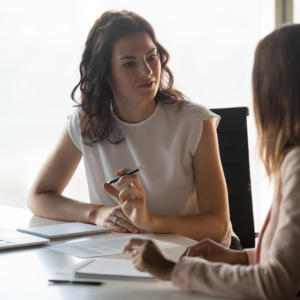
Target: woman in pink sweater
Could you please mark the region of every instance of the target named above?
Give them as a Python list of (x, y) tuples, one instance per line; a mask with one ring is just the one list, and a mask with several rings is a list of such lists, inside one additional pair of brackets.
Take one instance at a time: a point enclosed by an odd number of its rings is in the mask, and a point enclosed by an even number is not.
[(236, 251), (225, 248), (209, 239), (204, 240), (195, 246), (188, 248), (181, 258), (177, 263), (166, 259), (156, 245), (151, 241), (132, 239), (123, 250), (131, 252), (133, 263), (137, 269), (149, 272), (163, 280), (170, 280), (179, 289), (185, 291), (193, 291), (208, 295), (248, 299), (294, 299), (300, 289), (300, 24), (282, 26), (264, 38), (258, 45), (256, 50), (252, 78), (253, 82), (253, 103), (257, 129), (259, 138), (260, 154), (269, 177), (276, 182), (274, 197), (259, 238), (257, 248), (240, 251)]

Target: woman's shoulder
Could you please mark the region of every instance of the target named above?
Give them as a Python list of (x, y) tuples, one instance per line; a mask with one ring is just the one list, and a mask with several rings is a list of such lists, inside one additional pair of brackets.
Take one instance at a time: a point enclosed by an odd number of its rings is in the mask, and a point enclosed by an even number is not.
[(70, 134), (74, 133), (73, 134), (73, 135), (77, 134), (81, 132), (80, 125), (83, 114), (83, 111), (81, 107), (75, 107), (72, 112), (68, 115), (68, 126)]
[(83, 115), (83, 111), (81, 107), (75, 107), (72, 112), (68, 115), (68, 119), (71, 124), (76, 125), (78, 126), (80, 123), (80, 121)]
[(184, 118), (194, 117), (199, 118), (204, 120), (207, 119), (214, 117), (220, 117), (211, 111), (206, 107), (204, 105), (189, 101), (184, 100), (174, 104), (163, 104), (163, 106), (166, 110), (170, 110), (171, 109), (167, 109), (172, 107), (172, 109), (171, 110), (176, 112), (177, 113), (181, 114)]
[(298, 169), (299, 173), (299, 177), (300, 175), (300, 144), (299, 146), (292, 147), (285, 156), (282, 163), (281, 168), (281, 172), (283, 175), (287, 173), (293, 173), (297, 172)]
[(295, 146), (289, 150), (287, 154), (286, 154), (284, 159), (283, 164), (285, 164), (290, 161), (296, 161), (300, 162), (300, 145), (296, 146)]
[(81, 107), (77, 106), (76, 106), (70, 114), (70, 116), (75, 116), (80, 118), (83, 114), (83, 109)]

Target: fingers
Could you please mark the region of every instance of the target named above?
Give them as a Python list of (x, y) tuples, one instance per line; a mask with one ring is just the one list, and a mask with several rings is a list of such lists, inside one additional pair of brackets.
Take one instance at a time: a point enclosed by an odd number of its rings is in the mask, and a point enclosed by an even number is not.
[(134, 234), (144, 233), (144, 230), (134, 225), (126, 216), (123, 212), (120, 206), (116, 206), (109, 209), (108, 208), (108, 212), (105, 216), (101, 225), (105, 227), (114, 231), (122, 233), (129, 232), (136, 233)]
[(120, 176), (120, 177), (116, 184), (118, 185), (116, 186), (121, 186), (127, 184), (132, 184), (136, 186), (137, 188), (139, 185), (139, 177), (137, 173), (136, 173), (129, 175), (123, 175), (129, 171), (131, 170), (129, 169), (125, 169), (125, 168), (123, 169), (119, 169), (115, 174), (116, 176)]
[[(147, 241), (149, 241), (150, 240), (140, 239), (133, 238), (135, 239), (130, 239), (124, 247), (123, 249), (123, 253), (128, 252), (132, 253), (135, 249), (137, 247), (143, 246)], [(137, 252), (133, 253), (136, 254), (136, 253)]]
[(114, 224), (110, 221), (106, 220), (108, 221), (104, 221), (104, 227), (112, 230), (116, 232), (122, 233), (126, 233), (128, 232), (125, 228), (121, 227), (116, 224)]
[(131, 232), (136, 234), (143, 233), (144, 231), (127, 222), (120, 218), (118, 218), (116, 222), (114, 218), (110, 218), (110, 219), (105, 220), (104, 225), (105, 228), (108, 228), (116, 232), (125, 233)]
[(145, 272), (146, 271), (145, 266), (144, 256), (146, 247), (151, 243), (154, 243), (150, 240), (140, 239), (132, 239), (124, 246), (123, 251), (123, 253), (128, 252), (130, 253), (132, 262), (135, 268), (141, 272)]
[(161, 251), (157, 246), (152, 240), (135, 239), (131, 239), (125, 246), (123, 252), (129, 251), (131, 255), (132, 261), (136, 269), (143, 272), (148, 272), (158, 278), (162, 280), (170, 280), (173, 269), (174, 269), (175, 263), (165, 258)]
[(136, 249), (131, 252), (131, 259), (133, 264), (136, 269), (142, 272), (146, 272), (145, 267), (143, 265), (143, 260), (141, 250), (141, 248), (137, 249)]
[(118, 199), (119, 197), (119, 190), (114, 187), (113, 185), (106, 182), (105, 181), (102, 185), (103, 189), (108, 193), (114, 197)]
[(207, 255), (207, 253), (211, 247), (212, 244), (217, 244), (208, 238), (206, 238), (199, 243), (193, 246), (187, 248), (183, 254), (181, 255), (183, 256), (187, 256), (194, 257), (196, 256), (203, 257)]
[(191, 247), (189, 247), (181, 254), (180, 259), (185, 256), (187, 256), (188, 249)]
[(127, 186), (120, 191), (119, 196), (119, 201), (122, 205), (125, 201), (129, 200), (133, 205), (133, 201), (137, 199), (136, 194), (136, 190), (131, 186)]
[(123, 168), (118, 170), (115, 172), (116, 177), (117, 176), (121, 176), (125, 174), (127, 172), (131, 170), (127, 168)]
[(201, 245), (197, 247), (192, 247), (187, 250), (186, 256), (192, 257), (197, 256), (201, 257), (203, 256), (203, 252), (204, 250), (202, 245)]
[[(121, 206), (121, 208), (126, 218), (122, 219), (126, 222), (121, 224), (121, 226), (124, 226), (128, 231), (136, 233), (140, 233), (145, 231), (136, 231), (132, 226), (133, 224), (137, 228), (144, 228), (145, 222), (147, 218), (146, 201), (145, 192), (139, 178), (137, 174), (133, 174), (120, 177), (117, 183), (117, 186), (122, 186), (120, 191), (114, 186), (106, 182), (103, 185), (104, 190), (118, 200)], [(129, 169), (121, 169), (116, 172), (116, 176), (120, 176), (125, 173), (129, 171)], [(130, 219), (130, 222), (126, 221)]]
[[(130, 185), (133, 189), (134, 188), (140, 189), (140, 183), (139, 178), (137, 174), (123, 176), (121, 175), (125, 173), (130, 170), (128, 169), (121, 169), (114, 173), (118, 176), (121, 176), (119, 180), (117, 181), (116, 185), (120, 187), (126, 185), (127, 185), (125, 188)], [(112, 184), (107, 183), (109, 182), (104, 182), (102, 185), (103, 189), (108, 193), (114, 197), (118, 199), (119, 197), (119, 190)]]
[(210, 261), (218, 261), (227, 262), (228, 257), (230, 256), (231, 250), (230, 250), (210, 239), (204, 239), (198, 244), (192, 247), (189, 247), (184, 254), (185, 256), (196, 257), (200, 257)]
[(180, 258), (184, 257), (185, 256), (198, 256), (200, 255), (202, 250), (204, 249), (202, 248), (206, 248), (206, 243), (201, 242), (193, 246), (187, 247), (185, 251), (182, 254)]
[(136, 174), (121, 176), (119, 179), (116, 184), (118, 186), (122, 186), (127, 184), (128, 185), (130, 184), (132, 186), (139, 189), (140, 183), (139, 179), (138, 174), (134, 173)]
[(188, 247), (182, 254), (180, 257), (181, 258), (185, 256), (193, 256), (191, 253), (191, 248), (193, 247)]
[(114, 224), (120, 227), (125, 229), (127, 231), (125, 232), (130, 232), (138, 234), (144, 232), (144, 231), (136, 227), (132, 224), (131, 225), (128, 221), (121, 218), (118, 218), (117, 222)]

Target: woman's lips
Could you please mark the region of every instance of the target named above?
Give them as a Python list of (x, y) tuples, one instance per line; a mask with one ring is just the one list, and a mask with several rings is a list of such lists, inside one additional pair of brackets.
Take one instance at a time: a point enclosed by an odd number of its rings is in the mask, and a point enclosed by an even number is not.
[(139, 86), (139, 87), (146, 88), (151, 88), (154, 84), (156, 82), (152, 81), (150, 81), (145, 83), (144, 83)]

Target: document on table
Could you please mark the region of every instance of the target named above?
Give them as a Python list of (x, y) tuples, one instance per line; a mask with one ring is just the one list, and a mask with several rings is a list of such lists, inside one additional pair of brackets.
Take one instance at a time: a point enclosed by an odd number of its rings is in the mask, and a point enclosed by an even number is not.
[(103, 258), (98, 258), (89, 261), (84, 265), (82, 267), (78, 268), (75, 274), (79, 276), (89, 277), (116, 278), (125, 278), (123, 277), (138, 279), (153, 279), (152, 275), (146, 272), (142, 272), (135, 269), (131, 260), (126, 260)]
[(26, 233), (46, 238), (51, 239), (66, 237), (72, 237), (82, 235), (93, 234), (105, 232), (109, 231), (107, 228), (96, 226), (95, 225), (78, 222), (66, 222), (58, 224), (43, 226), (27, 228), (26, 229), (22, 228), (17, 229), (17, 231)]
[[(126, 234), (121, 236), (108, 237), (98, 236), (90, 238), (86, 238), (75, 241), (69, 241), (60, 243), (52, 244), (48, 246), (51, 249), (81, 258), (87, 258), (108, 255), (117, 254), (121, 254), (124, 246), (131, 238), (146, 238), (139, 235), (132, 235)], [(154, 239), (152, 240), (157, 243), (160, 248), (169, 248), (178, 247), (178, 244), (166, 242)]]

